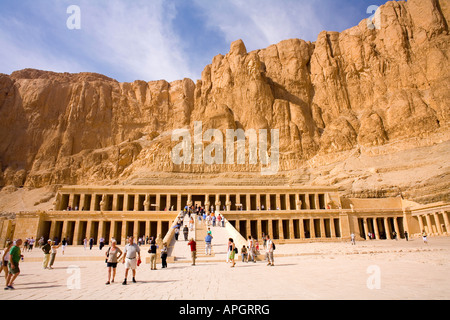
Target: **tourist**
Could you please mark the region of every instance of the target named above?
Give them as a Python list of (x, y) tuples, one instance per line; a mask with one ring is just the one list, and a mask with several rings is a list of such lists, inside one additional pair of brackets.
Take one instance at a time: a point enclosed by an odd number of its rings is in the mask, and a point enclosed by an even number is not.
[(273, 241), (270, 239), (269, 235), (266, 235), (266, 244), (265, 248), (266, 252), (266, 257), (268, 261), (268, 262), (267, 266), (274, 266), (274, 254), (273, 256), (274, 246)]
[(187, 225), (185, 225), (183, 229), (184, 240), (187, 241), (188, 241), (188, 238), (189, 230)]
[(353, 245), (357, 244), (355, 242), (355, 234), (353, 233), (351, 233), (351, 244)]
[(242, 262), (247, 262), (248, 264), (248, 253), (247, 249), (245, 245), (244, 244), (241, 250)]
[(57, 250), (61, 245), (61, 243), (57, 245), (56, 246), (55, 241), (53, 241), (51, 247), (51, 252), (50, 256), (49, 269), (53, 269), (52, 266), (54, 263), (56, 257), (57, 251)]
[(43, 269), (47, 269), (48, 267), (50, 256), (52, 240), (50, 239), (48, 239), (47, 243), (41, 247), (41, 249), (44, 253), (43, 268)]
[(194, 231), (194, 221), (193, 217), (190, 218), (189, 227), (190, 231)]
[(45, 241), (43, 236), (39, 239), (38, 243), (38, 247), (42, 247), (43, 246)]
[(179, 226), (176, 226), (175, 231), (175, 240), (178, 241), (179, 233)]
[(91, 251), (94, 244), (94, 239), (92, 236), (89, 240), (89, 248)]
[(161, 256), (162, 268), (167, 268), (167, 263), (168, 249), (167, 244), (165, 241), (161, 250)]
[(66, 248), (68, 243), (65, 237), (64, 237), (61, 243), (62, 245), (62, 253), (64, 256), (65, 251), (65, 247)]
[(2, 262), (0, 273), (2, 269), (3, 272), (4, 270), (5, 276), (5, 286), (9, 285), (8, 284), (7, 282), (8, 278), (8, 274), (9, 270), (8, 269), (8, 265), (10, 257), (10, 251), (13, 245), (13, 242), (7, 239), (6, 246), (3, 251), (1, 264)]
[(86, 236), (83, 241), (84, 249), (85, 251), (87, 249), (87, 245), (88, 241)]
[(150, 262), (151, 270), (156, 270), (157, 250), (158, 246), (156, 244), (155, 240), (152, 240), (148, 252), (150, 255)]
[(408, 232), (406, 231), (404, 231), (404, 236), (406, 240), (407, 242), (408, 240)]
[(255, 249), (254, 238), (253, 240), (252, 236), (248, 236), (248, 244), (247, 242), (248, 248), (248, 259), (251, 259), (252, 262), (256, 263), (255, 254), (256, 254)]
[(422, 234), (423, 243), (426, 244), (428, 244), (427, 237), (427, 235), (425, 231), (423, 231)]
[(29, 239), (28, 246), (28, 251), (32, 251), (33, 247), (33, 246), (35, 242), (34, 238), (32, 237), (33, 238)]
[(15, 280), (18, 276), (20, 273), (19, 263), (21, 258), (23, 258), (23, 255), (21, 253), (20, 246), (22, 245), (22, 241), (21, 239), (17, 239), (14, 246), (10, 249), (10, 255), (8, 267), (9, 267), (9, 271), (7, 279), (6, 284), (5, 290), (12, 289), (14, 289), (13, 284)]
[(104, 244), (105, 240), (102, 236), (99, 241), (99, 250), (102, 250), (103, 246), (104, 248), (105, 242)]
[(209, 233), (208, 232), (205, 238), (205, 254), (207, 255), (211, 255), (211, 251), (212, 245), (211, 243), (213, 238), (211, 234)]
[(128, 243), (125, 247), (124, 252), (124, 258), (121, 262), (125, 264), (125, 276), (124, 280), (122, 284), (125, 285), (127, 284), (127, 278), (129, 269), (133, 270), (132, 271), (132, 282), (136, 284), (135, 275), (136, 277), (137, 259), (141, 260), (140, 259), (140, 249), (138, 245), (133, 242), (135, 240), (134, 239), (131, 235), (128, 239)]
[(232, 264), (231, 268), (235, 266), (235, 260), (236, 248), (234, 242), (232, 238), (229, 238), (228, 244), (229, 260)]
[(192, 265), (195, 266), (196, 256), (196, 243), (192, 237), (187, 245), (190, 246), (192, 261)]
[[(121, 257), (123, 252), (118, 248), (116, 244), (117, 244), (116, 240), (111, 240), (111, 246), (110, 246), (105, 254), (106, 256), (106, 260), (108, 272), (108, 276), (107, 280), (106, 285), (108, 285), (112, 282), (113, 283), (115, 278), (116, 272), (117, 264)], [(112, 280), (111, 277), (111, 270), (112, 272)]]
[(222, 217), (220, 213), (217, 218), (217, 226), (219, 226), (220, 228), (221, 224)]

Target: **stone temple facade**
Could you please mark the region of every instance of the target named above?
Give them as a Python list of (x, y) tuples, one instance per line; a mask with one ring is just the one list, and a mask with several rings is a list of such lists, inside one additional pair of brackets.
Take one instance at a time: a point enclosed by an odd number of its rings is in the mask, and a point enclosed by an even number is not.
[(238, 233), (246, 238), (250, 235), (259, 240), (263, 233), (268, 234), (279, 243), (294, 243), (318, 241), (348, 241), (353, 233), (359, 240), (368, 239), (369, 232), (374, 239), (392, 239), (395, 233), (401, 238), (405, 238), (405, 231), (411, 237), (418, 236), (425, 232), (429, 235), (448, 235), (450, 228), (449, 218), (450, 204), (440, 203), (423, 206), (404, 200), (400, 197), (379, 199), (354, 199), (342, 197), (337, 188), (325, 187), (279, 186), (275, 187), (239, 186), (101, 186), (67, 186), (60, 188), (54, 202), (54, 209), (43, 212), (17, 212), (15, 219), (4, 219), (0, 221), (0, 241), (3, 245), (7, 239), (30, 238), (61, 239), (65, 238), (73, 245), (82, 245), (84, 239), (93, 237), (96, 245), (102, 237), (108, 242), (113, 236), (120, 244), (124, 244), (127, 236), (153, 236), (162, 239), (171, 231), (173, 223), (186, 206), (203, 206), (209, 212), (221, 213)]

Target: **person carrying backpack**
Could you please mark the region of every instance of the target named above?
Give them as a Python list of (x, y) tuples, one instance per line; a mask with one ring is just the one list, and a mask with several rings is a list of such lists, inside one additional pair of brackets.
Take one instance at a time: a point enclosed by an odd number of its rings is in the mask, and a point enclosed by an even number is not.
[(265, 247), (266, 253), (266, 257), (268, 261), (267, 267), (268, 266), (274, 266), (274, 259), (273, 252), (275, 249), (275, 245), (268, 235), (266, 235), (266, 243)]

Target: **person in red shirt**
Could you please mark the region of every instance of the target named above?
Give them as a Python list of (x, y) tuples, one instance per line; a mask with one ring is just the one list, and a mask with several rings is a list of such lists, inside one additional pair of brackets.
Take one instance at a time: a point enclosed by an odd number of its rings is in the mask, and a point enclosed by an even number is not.
[(196, 243), (193, 238), (191, 238), (188, 244), (188, 247), (189, 245), (191, 249), (192, 265), (195, 265), (196, 255)]

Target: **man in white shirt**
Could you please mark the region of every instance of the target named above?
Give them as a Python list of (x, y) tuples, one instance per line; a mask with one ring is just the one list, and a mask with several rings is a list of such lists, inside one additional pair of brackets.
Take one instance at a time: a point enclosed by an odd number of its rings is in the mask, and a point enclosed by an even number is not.
[(256, 263), (255, 254), (255, 248), (254, 241), (251, 235), (249, 236), (248, 237), (248, 253), (249, 255), (248, 260), (251, 260), (252, 262)]
[(266, 244), (265, 248), (266, 252), (266, 258), (268, 259), (268, 263), (267, 266), (274, 266), (273, 248), (273, 243), (269, 236), (270, 235), (266, 235)]
[(128, 270), (131, 269), (133, 274), (132, 281), (134, 283), (136, 283), (135, 277), (137, 264), (137, 260), (140, 260), (140, 249), (138, 245), (133, 242), (134, 240), (132, 236), (131, 235), (128, 239), (128, 243), (125, 247), (124, 252), (124, 257), (122, 261), (125, 265), (125, 278), (122, 284), (126, 286), (127, 282)]

